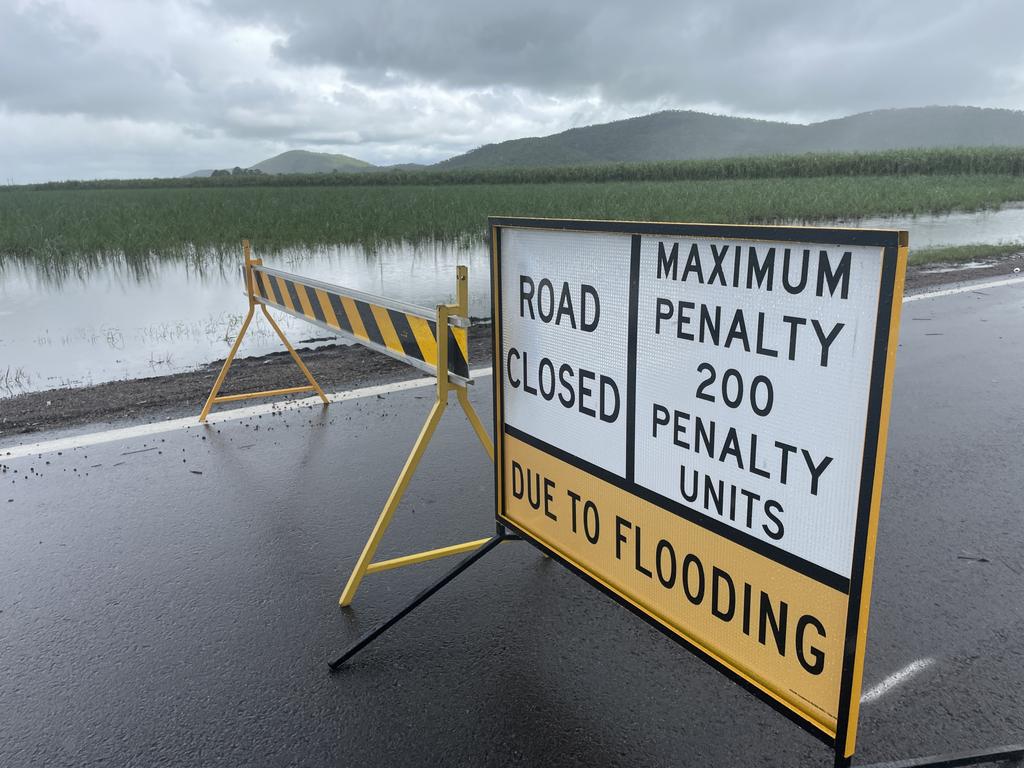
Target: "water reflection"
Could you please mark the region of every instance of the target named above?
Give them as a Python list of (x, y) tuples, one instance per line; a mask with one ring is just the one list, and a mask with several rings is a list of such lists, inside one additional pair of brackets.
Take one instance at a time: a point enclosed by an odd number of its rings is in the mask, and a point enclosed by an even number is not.
[(907, 229), (910, 234), (911, 250), (943, 246), (967, 245), (980, 243), (995, 244), (1024, 242), (1024, 205), (1015, 204), (997, 210), (968, 213), (961, 212), (938, 216), (920, 216), (916, 217), (900, 216), (875, 217), (859, 220), (844, 220), (835, 223), (842, 226), (870, 228)]
[[(207, 260), (187, 258), (117, 260), (109, 256), (85, 257), (60, 270), (18, 259), (0, 259), (0, 396), (61, 386), (85, 385), (121, 378), (136, 378), (187, 370), (225, 356), (246, 310), (239, 267), (240, 250)], [(348, 246), (314, 249), (293, 249), (270, 253), (253, 252), (269, 265), (347, 287), (429, 307), (454, 299), (455, 267), (461, 263), (470, 266), (470, 312), (475, 315), (489, 315), (489, 267), (487, 251), (482, 242), (472, 246), (431, 242), (426, 244), (399, 243), (368, 249)], [(255, 321), (240, 350), (243, 356), (279, 351), (280, 343), (262, 321)], [(291, 339), (314, 346), (330, 340), (322, 330), (286, 316), (281, 323)]]

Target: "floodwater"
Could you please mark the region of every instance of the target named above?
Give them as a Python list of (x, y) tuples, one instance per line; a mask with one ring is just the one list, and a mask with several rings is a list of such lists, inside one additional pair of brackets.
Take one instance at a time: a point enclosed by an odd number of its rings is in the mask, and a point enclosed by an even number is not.
[[(182, 262), (158, 262), (142, 275), (114, 265), (82, 270), (80, 274), (59, 279), (27, 267), (0, 260), (0, 397), (24, 392), (186, 371), (225, 356), (247, 310), (238, 264), (226, 259), (201, 266)], [(455, 265), (469, 265), (471, 315), (489, 316), (489, 266), (487, 248), (482, 242), (473, 245), (401, 243), (369, 249), (353, 246), (254, 255), (263, 257), (268, 265), (365, 292), (430, 307), (453, 298)], [(885, 217), (834, 223), (845, 226), (909, 229), (911, 249), (935, 246), (1024, 241), (1024, 206), (1013, 206), (990, 212), (921, 217)], [(264, 319), (255, 318), (239, 355), (259, 355), (283, 349)], [(290, 340), (311, 345), (335, 341), (319, 328), (277, 313)]]
[[(138, 378), (185, 371), (226, 356), (248, 309), (240, 270), (241, 248), (237, 260), (211, 264), (203, 268), (181, 262), (158, 262), (142, 276), (114, 265), (59, 279), (16, 264), (6, 264), (0, 272), (0, 397), (58, 387), (88, 385), (117, 379)], [(456, 265), (469, 265), (470, 272), (471, 315), (489, 315), (489, 270), (485, 246), (471, 248), (432, 243), (423, 245), (391, 245), (369, 252), (359, 247), (343, 246), (310, 252), (285, 252), (265, 256), (265, 264), (350, 288), (428, 307), (454, 299)], [(256, 356), (285, 349), (264, 318), (257, 314), (240, 348), (240, 356)], [(292, 343), (310, 346), (338, 341), (320, 328), (275, 311), (275, 316)]]
[(940, 216), (898, 217), (882, 217), (834, 222), (838, 225), (868, 228), (909, 229), (911, 249), (976, 244), (1024, 243), (1024, 204), (1013, 204), (994, 211), (970, 213), (954, 213)]

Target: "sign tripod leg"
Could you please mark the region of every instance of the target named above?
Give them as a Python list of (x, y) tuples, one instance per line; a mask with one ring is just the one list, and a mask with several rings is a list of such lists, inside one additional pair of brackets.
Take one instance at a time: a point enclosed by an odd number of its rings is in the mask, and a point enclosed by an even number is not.
[(505, 534), (495, 536), (485, 541), (485, 543), (461, 561), (439, 580), (425, 589), (410, 602), (394, 615), (359, 639), (339, 657), (328, 665), (332, 672), (337, 670), (349, 659), (394, 625), (493, 549), (499, 544), (507, 540), (517, 539), (518, 537)]
[[(856, 768), (952, 768), (956, 766), (963, 766), (1002, 763), (1013, 761), (1014, 765), (1024, 764), (1024, 744), (997, 747), (990, 749), (940, 755), (859, 766)], [(836, 757), (836, 768), (851, 768), (850, 758)]]

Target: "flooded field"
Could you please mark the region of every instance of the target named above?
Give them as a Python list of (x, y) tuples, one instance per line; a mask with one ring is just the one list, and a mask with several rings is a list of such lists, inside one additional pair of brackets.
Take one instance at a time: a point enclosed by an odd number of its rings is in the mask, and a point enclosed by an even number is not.
[(1024, 204), (1014, 204), (997, 210), (967, 213), (954, 213), (936, 216), (896, 217), (873, 217), (857, 220), (844, 220), (835, 223), (840, 225), (867, 228), (883, 228), (906, 229), (910, 232), (911, 250), (944, 246), (952, 246), (985, 243), (991, 244), (1024, 242)]
[[(80, 269), (60, 274), (44, 273), (21, 261), (0, 261), (0, 396), (65, 386), (76, 386), (185, 371), (225, 356), (247, 310), (239, 272), (239, 256), (164, 262), (156, 260), (145, 270), (118, 265), (116, 259), (99, 262), (84, 261)], [(452, 297), (455, 265), (469, 265), (471, 312), (478, 317), (489, 315), (489, 258), (485, 245), (431, 243), (402, 243), (370, 249), (350, 246), (260, 254), (267, 264), (347, 287), (429, 307)], [(1024, 241), (1024, 207), (1009, 207), (991, 212), (922, 217), (885, 217), (835, 223), (850, 226), (909, 229), (912, 248)], [(242, 347), (241, 355), (258, 355), (281, 350), (281, 345), (264, 321), (256, 319)], [(286, 316), (281, 323), (292, 340), (312, 345), (334, 341), (319, 329)]]
[[(187, 262), (157, 263), (143, 275), (112, 265), (58, 277), (40, 273), (25, 265), (6, 265), (0, 273), (0, 396), (66, 386), (80, 386), (121, 378), (136, 378), (184, 371), (225, 356), (248, 309), (240, 275), (241, 249), (236, 260), (231, 257), (200, 267)], [(364, 291), (430, 307), (453, 298), (455, 266), (462, 263), (470, 266), (471, 310), (474, 315), (489, 315), (489, 270), (484, 246), (469, 250), (453, 245), (427, 244), (418, 246), (398, 245), (368, 251), (348, 246), (309, 252), (287, 252), (264, 256), (268, 265)], [(284, 349), (264, 319), (256, 317), (238, 354), (259, 355)], [(287, 335), (295, 343), (318, 339), (335, 343), (321, 329), (276, 312)]]

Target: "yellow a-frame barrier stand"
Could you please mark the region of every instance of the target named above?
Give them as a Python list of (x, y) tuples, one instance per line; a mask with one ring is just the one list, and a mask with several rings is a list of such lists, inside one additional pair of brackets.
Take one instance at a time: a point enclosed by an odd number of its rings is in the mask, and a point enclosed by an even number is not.
[[(456, 268), (456, 303), (437, 305), (433, 338), (429, 332), (430, 311), (404, 305), (265, 267), (261, 259), (252, 259), (249, 241), (243, 239), (245, 286), (250, 308), (198, 419), (204, 423), (213, 404), (270, 396), (315, 392), (326, 405), (329, 400), (267, 309), (267, 304), (338, 334), (350, 336), (359, 343), (437, 375), (436, 398), (425, 423), (346, 584), (339, 601), (342, 606), (349, 606), (364, 577), (368, 574), (471, 551), (491, 540), (486, 538), (378, 562), (371, 561), (446, 408), (452, 389), (489, 458), (495, 458), (492, 442), (468, 398), (468, 270), (464, 265)], [(218, 395), (255, 312), (257, 304), (308, 381), (309, 385), (225, 396)], [(399, 340), (390, 313), (407, 314), (407, 322), (415, 323), (415, 353), (408, 348), (412, 339)], [(449, 373), (449, 343), (454, 344), (456, 374)], [(338, 300), (337, 310), (324, 310)], [(264, 280), (262, 291), (256, 275)]]
[(494, 458), (493, 443), (470, 402), (465, 384), (451, 379), (448, 374), (448, 329), (450, 316), (468, 319), (468, 269), (464, 266), (458, 266), (456, 278), (456, 303), (447, 305), (438, 305), (436, 323), (437, 369), (436, 399), (352, 572), (340, 596), (339, 603), (343, 608), (350, 605), (364, 577), (368, 574), (428, 561), (477, 549), (492, 539), (486, 538), (387, 560), (372, 562), (378, 546), (447, 407), (450, 393), (453, 389), (461, 407), (492, 462)]
[[(279, 326), (269, 313), (266, 306), (255, 299), (255, 277), (252, 267), (262, 265), (262, 259), (251, 259), (250, 240), (243, 240), (244, 264), (243, 269), (249, 307), (246, 317), (207, 399), (199, 417), (199, 422), (205, 422), (213, 404), (257, 398), (307, 392), (315, 392), (326, 406), (329, 400)], [(253, 318), (257, 304), (267, 320), (284, 344), (294, 361), (309, 383), (308, 385), (224, 396), (217, 396), (230, 369), (236, 354)]]

